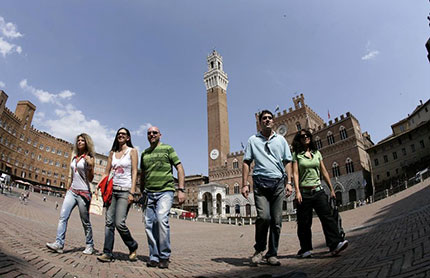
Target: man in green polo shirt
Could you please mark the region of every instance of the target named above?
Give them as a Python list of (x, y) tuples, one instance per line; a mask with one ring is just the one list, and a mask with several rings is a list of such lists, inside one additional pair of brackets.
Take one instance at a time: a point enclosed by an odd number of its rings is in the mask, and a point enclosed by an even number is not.
[(170, 246), (170, 238), (169, 215), (173, 200), (175, 190), (172, 166), (175, 167), (178, 173), (178, 200), (181, 205), (185, 200), (184, 182), (185, 176), (183, 167), (174, 149), (169, 145), (160, 142), (161, 134), (159, 129), (153, 126), (148, 129), (148, 139), (150, 146), (141, 154), (141, 190), (146, 190), (148, 197), (148, 202), (145, 212), (145, 221), (146, 231), (149, 249), (149, 259), (147, 263), (148, 267), (168, 268), (171, 251)]

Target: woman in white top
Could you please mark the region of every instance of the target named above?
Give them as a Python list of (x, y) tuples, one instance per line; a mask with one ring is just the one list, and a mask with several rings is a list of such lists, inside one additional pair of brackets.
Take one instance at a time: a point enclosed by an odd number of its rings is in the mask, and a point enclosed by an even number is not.
[(68, 220), (74, 207), (78, 206), (80, 216), (84, 230), (86, 239), (86, 247), (83, 253), (89, 255), (94, 254), (94, 245), (91, 225), (89, 215), (89, 207), (91, 200), (91, 196), (90, 183), (93, 179), (94, 175), (94, 145), (90, 136), (84, 133), (77, 135), (75, 143), (74, 150), (75, 155), (71, 162), (71, 184), (68, 188), (61, 210), (56, 239), (55, 243), (47, 243), (46, 246), (51, 250), (59, 253), (63, 253), (63, 250)]
[(129, 259), (133, 261), (137, 259), (136, 251), (138, 247), (137, 243), (133, 238), (126, 224), (126, 220), (129, 209), (133, 201), (133, 195), (135, 192), (136, 186), (138, 157), (137, 150), (133, 148), (131, 140), (131, 135), (128, 129), (124, 128), (120, 128), (117, 132), (108, 160), (108, 163), (105, 171), (105, 175), (109, 175), (113, 170), (113, 191), (111, 203), (107, 205), (105, 229), (105, 239), (104, 243), (103, 254), (96, 258), (102, 262), (109, 262), (113, 261), (114, 232), (116, 227), (123, 241), (129, 249)]

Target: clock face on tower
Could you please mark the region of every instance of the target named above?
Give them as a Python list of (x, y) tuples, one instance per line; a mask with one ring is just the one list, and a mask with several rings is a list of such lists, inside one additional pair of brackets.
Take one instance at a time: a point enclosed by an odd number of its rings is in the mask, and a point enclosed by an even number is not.
[(277, 133), (283, 136), (285, 136), (287, 133), (287, 127), (283, 124), (281, 125), (277, 128)]
[(217, 159), (219, 155), (219, 151), (217, 149), (213, 149), (210, 153), (210, 157), (212, 160), (216, 160)]

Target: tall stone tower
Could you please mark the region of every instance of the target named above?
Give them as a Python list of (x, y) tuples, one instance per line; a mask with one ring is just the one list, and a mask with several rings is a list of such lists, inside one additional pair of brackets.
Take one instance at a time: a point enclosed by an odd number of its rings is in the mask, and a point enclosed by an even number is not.
[(229, 140), (229, 127), (227, 107), (227, 98), (226, 91), (228, 83), (228, 79), (227, 75), (223, 70), (223, 61), (221, 56), (214, 50), (207, 58), (208, 71), (204, 75), (204, 80), (207, 92), (207, 106), (208, 128), (208, 160), (209, 172), (224, 165), (227, 160), (227, 156), (230, 151)]

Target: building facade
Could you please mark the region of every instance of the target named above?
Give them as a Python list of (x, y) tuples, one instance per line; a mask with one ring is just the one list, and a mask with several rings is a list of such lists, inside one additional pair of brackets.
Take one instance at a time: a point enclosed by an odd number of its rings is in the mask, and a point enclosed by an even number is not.
[(367, 150), (370, 158), (372, 169), (372, 176), (375, 186), (375, 191), (380, 191), (401, 185), (405, 181), (415, 176), (416, 172), (428, 167), (430, 167), (430, 100), (424, 103), (421, 102), (412, 113), (405, 118), (391, 126), (392, 134)]
[[(349, 113), (341, 116), (326, 124), (323, 119), (306, 104), (304, 96), (301, 94), (293, 98), (293, 107), (275, 114), (274, 125), (276, 132), (284, 136), (290, 145), (296, 133), (303, 128), (310, 129), (314, 135), (328, 170), (340, 204), (345, 204), (365, 198), (371, 193), (371, 185), (369, 159), (366, 149), (373, 145), (367, 133), (362, 133), (360, 125), (357, 119)], [(242, 174), (243, 151), (230, 152), (229, 145), (228, 115), (227, 106), (227, 75), (223, 70), (223, 58), (214, 50), (207, 58), (208, 70), (204, 75), (204, 80), (207, 92), (208, 118), (208, 162), (209, 184), (200, 187), (199, 210), (199, 216), (214, 217), (231, 217), (235, 216), (248, 217), (256, 216), (252, 186), (252, 178), (248, 179), (250, 183), (250, 195), (247, 200), (240, 194)], [(294, 195), (284, 201), (283, 209), (285, 214), (293, 213), (294, 209)], [(255, 116), (257, 132), (259, 129), (258, 112)], [(251, 176), (253, 167), (251, 164)]]
[(45, 132), (33, 128), (32, 121), (36, 108), (30, 101), (18, 101), (15, 112), (13, 112), (6, 107), (7, 95), (4, 91), (0, 91), (0, 171), (11, 175), (14, 180), (19, 179), (27, 181), (33, 184), (38, 184), (61, 188), (65, 188), (69, 180), (69, 171), (73, 145), (66, 141), (55, 137)]

